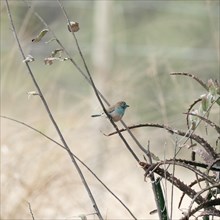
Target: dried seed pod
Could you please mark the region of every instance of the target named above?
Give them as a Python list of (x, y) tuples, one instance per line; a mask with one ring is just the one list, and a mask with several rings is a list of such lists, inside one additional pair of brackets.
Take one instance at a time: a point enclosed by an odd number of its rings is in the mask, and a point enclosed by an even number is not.
[(51, 65), (54, 63), (52, 62), (56, 60), (59, 61), (63, 61), (61, 62), (65, 61), (70, 60), (70, 58), (66, 58), (54, 57), (48, 57), (44, 59), (45, 66), (46, 65)]
[(33, 56), (29, 55), (23, 60), (24, 63), (33, 62), (35, 60)]
[(70, 26), (68, 22), (67, 24), (68, 30), (71, 32), (77, 32), (79, 29), (79, 23), (77, 22), (70, 21)]
[(41, 40), (46, 34), (49, 30), (47, 29), (43, 29), (38, 35), (36, 38), (32, 39), (32, 42), (40, 42)]

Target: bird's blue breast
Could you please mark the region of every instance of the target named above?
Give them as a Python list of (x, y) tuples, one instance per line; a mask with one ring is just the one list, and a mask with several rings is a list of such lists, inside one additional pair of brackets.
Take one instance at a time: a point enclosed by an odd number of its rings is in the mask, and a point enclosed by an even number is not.
[(118, 114), (122, 117), (124, 115), (125, 109), (121, 107), (119, 107), (115, 109), (115, 112)]
[(113, 109), (113, 106), (108, 113), (110, 115), (114, 122), (116, 122), (120, 120), (121, 120), (121, 119), (123, 116), (125, 112), (125, 109), (129, 106), (125, 105), (116, 105), (116, 107), (115, 105)]

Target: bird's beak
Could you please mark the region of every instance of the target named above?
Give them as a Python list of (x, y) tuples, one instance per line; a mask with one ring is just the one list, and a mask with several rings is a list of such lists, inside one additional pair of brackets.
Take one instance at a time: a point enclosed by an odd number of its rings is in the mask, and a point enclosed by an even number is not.
[(126, 107), (130, 107), (130, 106), (126, 104)]

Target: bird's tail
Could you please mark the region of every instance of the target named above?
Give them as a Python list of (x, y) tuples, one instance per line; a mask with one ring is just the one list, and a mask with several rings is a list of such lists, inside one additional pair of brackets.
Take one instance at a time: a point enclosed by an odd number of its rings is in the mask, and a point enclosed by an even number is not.
[(98, 117), (102, 115), (100, 114), (94, 114), (96, 115), (91, 115), (91, 117)]

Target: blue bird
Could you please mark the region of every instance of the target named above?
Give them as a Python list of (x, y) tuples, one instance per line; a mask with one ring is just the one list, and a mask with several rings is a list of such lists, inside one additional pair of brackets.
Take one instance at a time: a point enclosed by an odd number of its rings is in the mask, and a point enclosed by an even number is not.
[[(114, 105), (108, 108), (107, 111), (109, 115), (112, 119), (115, 122), (120, 121), (123, 116), (127, 107), (128, 107), (130, 106), (125, 103), (127, 102), (121, 101), (118, 102)], [(91, 115), (91, 117), (98, 117), (103, 115), (104, 113), (100, 114)]]

